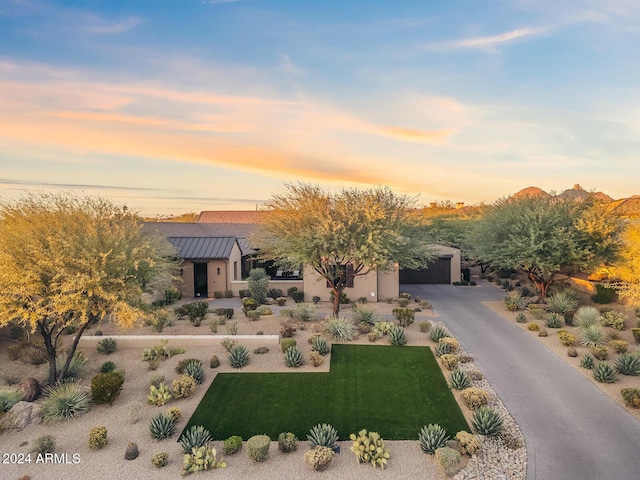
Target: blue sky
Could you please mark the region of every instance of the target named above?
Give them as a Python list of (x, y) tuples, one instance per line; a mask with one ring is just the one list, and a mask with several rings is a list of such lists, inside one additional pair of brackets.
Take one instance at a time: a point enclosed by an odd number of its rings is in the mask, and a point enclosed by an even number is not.
[(386, 184), (398, 192), (417, 196), (419, 204), (439, 200), (489, 202), (531, 185), (558, 192), (577, 183), (620, 199), (638, 193), (640, 125), (640, 2), (635, 0), (385, 1), (310, 2), (242, 0), (236, 1), (103, 1), (67, 2), (0, 0), (0, 197), (17, 199), (27, 191), (74, 191), (106, 196), (148, 214), (221, 209), (252, 209), (283, 189), (285, 183), (300, 180), (332, 188)]

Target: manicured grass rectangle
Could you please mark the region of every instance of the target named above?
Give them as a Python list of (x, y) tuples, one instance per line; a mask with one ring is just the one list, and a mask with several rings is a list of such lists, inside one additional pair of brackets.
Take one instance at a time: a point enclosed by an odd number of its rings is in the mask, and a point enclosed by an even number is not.
[(274, 440), (282, 431), (291, 431), (304, 440), (310, 428), (318, 423), (331, 423), (337, 430), (342, 440), (363, 428), (379, 432), (384, 439), (395, 440), (416, 439), (421, 426), (431, 423), (439, 423), (452, 437), (459, 430), (470, 430), (429, 347), (404, 346), (332, 345), (330, 373), (219, 373), (184, 429), (201, 424), (210, 431), (214, 439), (221, 440), (236, 434), (246, 439), (257, 434), (267, 434)]

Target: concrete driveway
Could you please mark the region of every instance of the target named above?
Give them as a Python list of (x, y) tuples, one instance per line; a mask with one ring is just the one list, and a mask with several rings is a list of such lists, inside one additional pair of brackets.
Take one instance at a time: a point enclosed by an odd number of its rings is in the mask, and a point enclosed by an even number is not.
[(640, 479), (640, 422), (612, 400), (578, 372), (542, 344), (515, 325), (507, 322), (480, 302), (500, 300), (505, 296), (503, 291), (484, 281), (476, 287), (458, 287), (446, 285), (402, 285), (400, 290), (422, 297), (432, 303), (440, 321), (444, 322), (472, 356), (522, 430), (526, 442), (528, 458), (527, 480), (607, 480)]

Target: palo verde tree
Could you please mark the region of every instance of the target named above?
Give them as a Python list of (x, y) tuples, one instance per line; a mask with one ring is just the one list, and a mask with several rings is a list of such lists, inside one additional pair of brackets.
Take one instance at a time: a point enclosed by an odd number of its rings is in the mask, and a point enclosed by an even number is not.
[(467, 240), (472, 256), (481, 261), (490, 263), (494, 268), (515, 269), (522, 270), (537, 288), (542, 298), (546, 297), (548, 290), (558, 274), (572, 275), (581, 270), (593, 269), (614, 259), (619, 245), (620, 219), (604, 214), (599, 206), (586, 202), (564, 201), (552, 198), (525, 197), (520, 199), (509, 198), (499, 200), (487, 210), (486, 215), (476, 223)]
[(271, 214), (252, 239), (252, 243), (259, 249), (261, 258), (271, 260), (286, 268), (297, 269), (304, 265), (311, 268), (326, 280), (334, 295), (333, 314), (338, 315), (341, 295), (354, 278), (376, 270), (388, 271), (398, 264), (402, 267), (413, 268), (424, 266), (431, 257), (428, 247), (416, 235), (418, 225), (415, 215), (411, 215), (413, 200), (409, 197), (396, 195), (388, 187), (378, 187), (366, 190), (346, 189), (333, 194), (323, 190), (318, 186), (300, 183), (287, 185), (285, 194), (274, 196), (267, 204)]
[(619, 257), (611, 269), (612, 276), (617, 282), (613, 284), (617, 289), (619, 296), (628, 300), (629, 303), (635, 306), (640, 306), (640, 222), (636, 220), (628, 223), (622, 235), (622, 245)]
[[(18, 201), (0, 203), (0, 326), (11, 322), (23, 326), (30, 334), (31, 346), (46, 352), (49, 364), (49, 383), (53, 384), (65, 375), (80, 338), (90, 323), (108, 317), (122, 326), (130, 326), (146, 315), (143, 294), (170, 283), (175, 254), (167, 242), (143, 233), (139, 217), (123, 206), (117, 206), (104, 199), (63, 195), (38, 194), (28, 196)], [(62, 344), (61, 333), (68, 327), (76, 328), (77, 332), (67, 353), (62, 369), (56, 367)]]

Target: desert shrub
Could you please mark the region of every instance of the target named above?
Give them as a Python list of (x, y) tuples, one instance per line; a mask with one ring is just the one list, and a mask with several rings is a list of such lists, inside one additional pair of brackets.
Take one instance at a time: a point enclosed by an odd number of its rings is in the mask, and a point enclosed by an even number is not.
[(431, 328), (431, 323), (428, 321), (423, 321), (422, 323), (421, 321), (418, 325), (420, 332), (425, 333), (429, 333), (429, 332)]
[[(84, 352), (76, 351), (71, 358), (69, 365), (64, 377), (59, 379), (64, 380), (73, 379), (79, 377), (84, 370), (86, 362), (86, 356)], [(60, 376), (66, 360), (66, 355), (59, 355), (56, 360), (56, 369), (58, 376)]]
[(166, 452), (157, 453), (155, 453), (151, 460), (152, 465), (156, 467), (157, 468), (161, 468), (167, 465), (168, 461), (168, 455)]
[(107, 442), (107, 429), (103, 425), (98, 427), (94, 427), (90, 429), (89, 434), (88, 445), (90, 449), (101, 449), (106, 446)]
[(399, 307), (401, 308), (405, 308), (407, 307), (409, 303), (409, 299), (405, 298), (398, 298), (397, 301)]
[(321, 336), (315, 336), (312, 341), (312, 350), (317, 351), (319, 354), (324, 356), (330, 352), (330, 348), (326, 340)]
[(316, 295), (317, 296), (312, 296), (312, 300), (313, 304), (317, 304), (321, 301), (321, 297)]
[(228, 320), (232, 319), (234, 315), (235, 312), (233, 308), (217, 308), (213, 310), (216, 316), (224, 317)]
[(14, 390), (0, 390), (0, 414), (8, 412), (13, 406), (22, 400), (22, 396), (21, 392)]
[(335, 453), (332, 449), (327, 447), (321, 446), (317, 446), (312, 449), (308, 451), (304, 454), (304, 461), (315, 471), (323, 471), (327, 468), (331, 461)]
[(450, 335), (445, 328), (439, 325), (435, 325), (437, 326), (431, 328), (429, 334), (431, 341), (438, 343), (441, 339), (446, 337), (450, 337)]
[(329, 424), (322, 423), (312, 427), (306, 439), (310, 442), (311, 449), (317, 446), (322, 446), (327, 447), (335, 451), (337, 447), (338, 434), (335, 428)]
[(296, 332), (296, 324), (288, 320), (285, 320), (285, 321), (281, 323), (280, 336), (284, 338), (290, 338), (294, 336)]
[(247, 447), (248, 453), (249, 458), (257, 462), (262, 462), (266, 461), (269, 455), (270, 439), (267, 435), (256, 435), (248, 439), (247, 443)]
[(350, 341), (354, 339), (356, 335), (354, 324), (348, 319), (341, 317), (330, 316), (323, 320), (323, 330), (337, 341)]
[(373, 328), (374, 327), (370, 324), (365, 322), (361, 322), (357, 324), (357, 330), (359, 334), (367, 334), (371, 332)]
[(357, 299), (357, 303), (361, 304), (365, 304), (369, 302), (368, 301), (367, 297), (362, 296)]
[(454, 338), (452, 337), (445, 337), (441, 339), (440, 339), (438, 343), (439, 344), (444, 344), (449, 345), (450, 351), (445, 353), (456, 353), (458, 350), (460, 346), (459, 342)]
[(521, 312), (516, 317), (516, 322), (519, 323), (526, 323), (527, 319), (526, 315), (525, 314)]
[(256, 312), (257, 312), (262, 316), (268, 316), (273, 315), (273, 312), (271, 308), (265, 305), (264, 305), (257, 307)]
[(616, 359), (614, 363), (615, 370), (624, 375), (636, 376), (640, 375), (640, 357), (636, 355), (630, 355), (626, 353), (621, 353)]
[(318, 311), (317, 307), (308, 303), (297, 303), (296, 307), (292, 313), (292, 318), (298, 321), (305, 322), (311, 321), (315, 319), (317, 315)]
[(467, 407), (473, 410), (475, 410), (482, 406), (486, 405), (488, 403), (489, 397), (488, 393), (480, 388), (471, 387), (462, 391), (461, 394), (464, 402)]
[(278, 447), (281, 452), (285, 453), (289, 453), (297, 450), (298, 439), (296, 435), (290, 432), (281, 432), (278, 437)]
[(575, 324), (582, 329), (585, 329), (591, 326), (598, 325), (600, 324), (602, 318), (600, 312), (593, 307), (585, 306), (581, 306), (575, 313), (573, 319)]
[(243, 298), (242, 300), (243, 312), (246, 316), (248, 312), (256, 310), (258, 308), (259, 304), (255, 299), (249, 297), (247, 298)]
[(540, 330), (540, 326), (536, 323), (532, 322), (528, 324), (527, 328), (531, 331), (538, 331)]
[(212, 439), (209, 431), (200, 425), (193, 425), (189, 430), (185, 431), (179, 439), (180, 444), (184, 453), (192, 452), (193, 449), (197, 449), (203, 446), (206, 446)]
[(527, 286), (525, 285), (526, 286), (521, 286), (519, 289), (520, 295), (523, 297), (528, 298), (536, 296), (536, 295), (535, 291), (534, 291)]
[(461, 431), (456, 434), (455, 439), (459, 442), (460, 450), (461, 454), (470, 456), (478, 452), (481, 448), (481, 444), (478, 438), (474, 435), (465, 431)]
[(154, 386), (159, 389), (160, 384), (164, 382), (165, 380), (165, 376), (161, 374), (154, 374), (150, 379), (150, 380), (149, 384)]
[(587, 353), (586, 353), (581, 357), (581, 361), (580, 366), (583, 368), (588, 369), (592, 369), (594, 365), (594, 360), (593, 356)]
[(249, 353), (245, 346), (237, 345), (230, 350), (227, 357), (232, 368), (241, 368), (245, 366), (249, 363), (250, 359)]
[(375, 467), (380, 466), (383, 470), (390, 456), (390, 452), (386, 447), (382, 438), (377, 432), (368, 432), (364, 429), (355, 434), (349, 435), (353, 443), (349, 450), (355, 453), (358, 463), (370, 463)]
[(301, 351), (295, 346), (290, 346), (284, 353), (284, 361), (286, 366), (292, 368), (296, 368), (302, 366), (303, 362), (303, 356)]
[(596, 290), (595, 294), (591, 296), (592, 302), (600, 304), (607, 304), (612, 302), (615, 297), (616, 293), (616, 289), (613, 287), (608, 287), (604, 285), (600, 284), (595, 285)]
[(458, 358), (456, 355), (450, 354), (445, 354), (440, 356), (440, 359), (443, 365), (444, 366), (449, 370), (454, 370), (458, 365)]
[(628, 342), (627, 342), (623, 340), (613, 340), (608, 344), (614, 349), (616, 353), (620, 354), (621, 353), (626, 353), (628, 350), (628, 346), (629, 346)]
[(151, 420), (149, 425), (149, 429), (152, 437), (157, 440), (162, 440), (171, 437), (175, 432), (176, 420), (171, 416), (164, 413), (157, 413)]
[(470, 387), (471, 385), (470, 379), (465, 371), (460, 369), (456, 369), (451, 372), (449, 379), (449, 383), (448, 381), (450, 387), (459, 390), (464, 390)]
[(181, 475), (185, 476), (196, 472), (209, 470), (217, 468), (226, 468), (226, 463), (217, 459), (217, 454), (216, 450), (207, 446), (202, 446), (184, 455), (183, 466), (182, 465)]
[(20, 344), (15, 344), (7, 347), (6, 351), (10, 359), (14, 361), (18, 360), (24, 348), (24, 345)]
[(548, 328), (554, 328), (554, 329), (563, 327), (562, 326), (562, 321), (560, 315), (557, 313), (551, 312), (553, 313), (550, 313), (544, 325)]
[(185, 303), (182, 307), (187, 316), (192, 324), (197, 327), (200, 326), (206, 315), (208, 310), (208, 301), (196, 301), (198, 302)]
[(247, 279), (247, 283), (250, 295), (250, 297), (259, 303), (263, 302), (267, 295), (270, 280), (263, 268), (255, 268), (249, 271), (249, 276)]
[(457, 450), (447, 447), (441, 447), (435, 451), (435, 457), (438, 464), (445, 474), (446, 476), (450, 477), (456, 474), (460, 469), (461, 455)]
[(376, 324), (374, 323), (378, 320), (379, 316), (374, 308), (372, 308), (360, 305), (356, 305), (352, 310), (352, 318), (355, 323), (359, 323), (363, 322), (371, 325), (372, 326)]
[(96, 347), (98, 352), (102, 354), (109, 355), (117, 350), (117, 343), (115, 339), (111, 338), (104, 338), (98, 342)]
[(602, 314), (602, 319), (601, 321), (603, 325), (613, 328), (616, 330), (620, 331), (624, 330), (626, 317), (622, 313), (618, 312), (611, 310), (613, 311), (607, 311)]
[(582, 329), (580, 335), (580, 344), (584, 346), (592, 347), (599, 346), (603, 346), (606, 340), (605, 334), (599, 325), (594, 324)]
[(210, 360), (210, 368), (216, 368), (220, 366), (220, 362), (218, 357), (216, 356), (218, 355), (212, 355), (211, 359)]
[(246, 314), (249, 320), (254, 321), (256, 321), (260, 319), (261, 315), (260, 311), (256, 310), (251, 310), (253, 311), (248, 311)]
[(77, 417), (87, 412), (90, 407), (90, 396), (86, 389), (75, 382), (65, 382), (46, 389), (44, 395), (45, 399), (41, 408), (41, 415), (45, 424), (51, 424), (61, 420), (65, 420)]
[(472, 427), (481, 435), (493, 436), (497, 435), (502, 431), (503, 425), (503, 420), (498, 412), (488, 407), (482, 406), (473, 413), (472, 420)]
[(114, 371), (116, 367), (115, 363), (111, 361), (107, 361), (102, 364), (100, 372), (103, 373), (109, 373)]
[(91, 380), (91, 392), (93, 400), (96, 404), (102, 404), (107, 403), (111, 405), (119, 396), (124, 382), (124, 378), (119, 372), (111, 372), (107, 373), (101, 373), (94, 376)]
[(284, 293), (282, 289), (274, 288), (268, 288), (266, 292), (266, 296), (269, 297), (276, 299), (276, 298), (285, 296), (284, 295)]
[(260, 355), (265, 354), (269, 352), (269, 348), (265, 346), (261, 346), (256, 348), (251, 352), (254, 354)]
[(458, 354), (458, 359), (459, 363), (466, 363), (473, 362), (473, 360), (474, 360), (472, 356), (465, 354), (460, 354), (459, 356)]
[(223, 443), (223, 450), (226, 455), (230, 455), (235, 453), (241, 449), (242, 445), (242, 437), (238, 436), (231, 436), (226, 439)]
[(415, 313), (412, 309), (406, 308), (396, 308), (392, 310), (394, 316), (399, 323), (399, 325), (403, 327), (411, 325), (414, 321), (415, 317)]
[(635, 340), (636, 340), (636, 342), (640, 343), (640, 328), (632, 328), (631, 330)]
[(390, 330), (389, 335), (389, 343), (394, 346), (402, 346), (406, 345), (407, 341), (405, 331), (403, 327), (394, 325), (392, 329)]
[(295, 347), (297, 346), (297, 342), (295, 339), (291, 338), (283, 338), (280, 343), (281, 343), (281, 349), (283, 353), (287, 351), (290, 347)]
[(621, 388), (621, 394), (626, 403), (629, 407), (636, 408), (640, 408), (640, 389), (632, 388)]
[(182, 415), (182, 414), (179, 408), (175, 407), (173, 407), (168, 410), (166, 414), (171, 417), (173, 418), (176, 423), (181, 419)]
[(608, 357), (608, 347), (607, 347), (603, 345), (595, 345), (590, 348), (591, 352), (596, 359), (601, 360), (606, 360)]
[(323, 358), (317, 351), (313, 350), (310, 352), (309, 359), (310, 363), (315, 367), (316, 367), (320, 366), (323, 362)]
[(592, 368), (592, 373), (595, 380), (601, 383), (614, 383), (616, 380), (616, 372), (607, 362), (601, 362)]
[(545, 313), (544, 309), (539, 306), (540, 305), (530, 304), (528, 307), (529, 313), (536, 319), (540, 320), (544, 317)]
[(509, 292), (512, 291), (513, 291), (514, 287), (509, 280), (503, 280), (500, 282), (501, 288), (502, 288)]
[(55, 451), (56, 443), (55, 438), (51, 435), (45, 435), (40, 437), (35, 440), (34, 445), (31, 451), (39, 454), (52, 453)]
[(479, 370), (475, 369), (470, 369), (472, 370), (467, 370), (467, 373), (472, 380), (477, 380), (475, 381), (481, 380), (485, 377), (483, 375)]
[(559, 314), (563, 314), (568, 311), (573, 310), (578, 306), (578, 302), (574, 294), (571, 291), (563, 290), (552, 294), (547, 297), (547, 307), (549, 311)]
[(185, 368), (190, 362), (198, 363), (202, 366), (202, 362), (199, 360), (195, 358), (187, 358), (179, 361), (175, 369), (176, 373), (181, 374), (185, 373)]
[(171, 388), (173, 397), (177, 399), (186, 398), (191, 396), (195, 390), (197, 383), (194, 378), (187, 374), (183, 374), (178, 378), (173, 381)]
[(576, 337), (574, 335), (570, 333), (565, 330), (559, 330), (558, 333), (558, 337), (563, 346), (571, 346), (575, 345), (576, 341)]
[(304, 292), (302, 291), (297, 290), (292, 292), (291, 292), (290, 296), (294, 301), (296, 303), (300, 303), (304, 302)]
[(230, 352), (233, 348), (237, 346), (238, 342), (236, 340), (229, 338), (225, 338), (221, 341), (221, 345), (225, 350), (226, 352)]
[(275, 297), (275, 301), (276, 305), (280, 306), (284, 306), (285, 305), (287, 300), (286, 297), (281, 296), (276, 298)]
[(449, 439), (444, 428), (437, 424), (430, 424), (422, 427), (419, 433), (418, 438), (421, 450), (425, 453), (432, 454), (439, 448), (446, 446)]
[(516, 311), (521, 310), (524, 306), (524, 299), (518, 290), (514, 290), (507, 293), (504, 298), (503, 302), (508, 311)]

